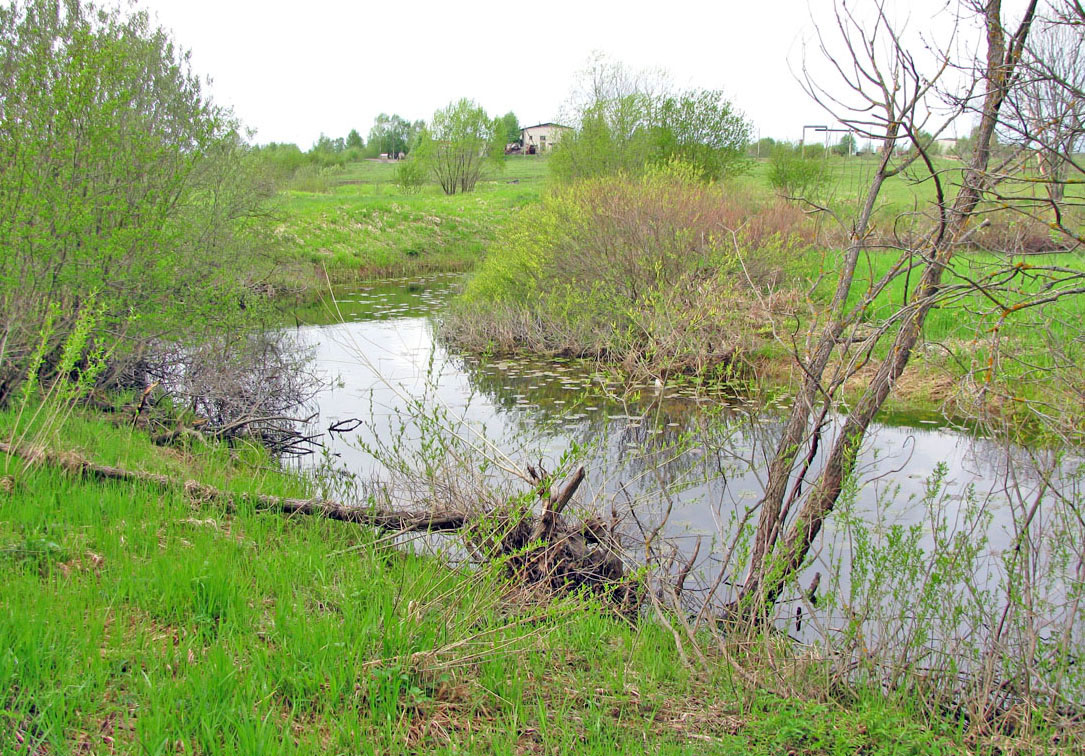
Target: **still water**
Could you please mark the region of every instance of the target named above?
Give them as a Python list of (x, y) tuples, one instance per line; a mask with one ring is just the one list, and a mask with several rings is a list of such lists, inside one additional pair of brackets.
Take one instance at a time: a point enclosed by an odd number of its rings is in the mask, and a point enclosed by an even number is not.
[[(451, 352), (436, 337), (436, 318), (461, 279), (452, 275), (384, 282), (340, 293), (334, 313), (301, 318), (342, 321), (326, 325), (299, 325), (299, 339), (314, 350), (317, 369), (330, 384), (315, 398), (320, 428), (356, 417), (364, 422), (354, 432), (327, 437), (330, 462), (361, 480), (384, 479), (388, 470), (370, 453), (376, 443), (414, 450), (437, 425), (469, 439), (471, 447), (518, 469), (538, 463), (553, 471), (564, 453), (576, 450), (589, 474), (578, 498), (586, 509), (606, 512), (616, 502), (635, 509), (642, 524), (650, 526), (667, 514), (666, 532), (679, 541), (699, 537), (719, 546), (730, 523), (759, 499), (767, 459), (780, 428), (779, 407), (759, 408), (741, 398), (713, 396), (688, 385), (619, 386), (591, 365), (563, 359), (481, 359)], [(987, 533), (993, 552), (1009, 541), (1009, 527), (998, 526), (1008, 459), (1019, 452), (953, 429), (935, 417), (912, 417), (874, 427), (861, 453), (857, 510), (900, 524), (921, 523), (931, 515), (923, 500), (934, 475), (943, 483), (937, 498), (943, 513), (968, 502), (981, 504), (996, 520)]]
[[(363, 286), (340, 295), (334, 313), (301, 315), (297, 336), (314, 354), (316, 367), (329, 384), (314, 399), (319, 416), (310, 432), (321, 433), (331, 424), (352, 420), (350, 433), (325, 434), (326, 454), (302, 462), (322, 469), (332, 496), (358, 488), (407, 506), (457, 506), (498, 502), (529, 487), (506, 472), (533, 464), (551, 471), (582, 463), (588, 474), (570, 511), (613, 517), (629, 551), (630, 567), (652, 561), (659, 575), (673, 574), (692, 558), (683, 601), (691, 616), (708, 617), (732, 598), (744, 571), (740, 533), (749, 533), (786, 406), (706, 393), (691, 385), (620, 386), (592, 365), (561, 359), (482, 359), (450, 351), (437, 337), (440, 313), (461, 279), (439, 276)], [(1081, 457), (1045, 465), (1051, 454), (977, 438), (933, 417), (896, 417), (873, 428), (859, 453), (858, 479), (821, 530), (806, 567), (776, 604), (775, 628), (836, 658), (876, 658), (885, 670), (915, 666), (956, 672), (982, 669), (990, 648), (1003, 675), (1018, 675), (1021, 662), (1034, 674), (1055, 678), (1073, 700), (1085, 700), (1085, 675), (1064, 675), (1064, 661), (1085, 650), (1085, 530)], [(1008, 567), (1014, 554), (1026, 554), (1027, 592)], [(662, 536), (650, 554), (644, 546), (648, 532)], [(1029, 598), (1006, 615), (1010, 595)], [(823, 577), (816, 605), (808, 587)], [(402, 483), (434, 471), (420, 487)], [(1028, 522), (1027, 539), (1014, 528)]]

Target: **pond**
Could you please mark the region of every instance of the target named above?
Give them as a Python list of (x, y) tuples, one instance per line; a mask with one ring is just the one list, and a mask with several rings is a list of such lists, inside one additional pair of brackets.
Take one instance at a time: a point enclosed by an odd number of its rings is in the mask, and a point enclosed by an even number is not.
[[(568, 449), (579, 449), (590, 476), (580, 498), (608, 500), (618, 488), (630, 492), (651, 468), (686, 486), (675, 514), (689, 533), (710, 535), (716, 531), (720, 512), (755, 501), (761, 492), (763, 464), (779, 429), (778, 404), (764, 408), (745, 398), (708, 393), (691, 384), (627, 386), (591, 364), (569, 359), (486, 359), (450, 352), (436, 337), (434, 320), (462, 279), (455, 275), (386, 281), (338, 294), (333, 310), (315, 308), (301, 315), (297, 331), (302, 343), (313, 348), (317, 370), (330, 384), (315, 398), (320, 427), (356, 417), (366, 422), (353, 433), (327, 438), (337, 465), (365, 479), (381, 475), (382, 465), (365, 449), (401, 431), (421, 402), (427, 414), (440, 410), (447, 422), (461, 423), (482, 433), (509, 458), (522, 466), (540, 461), (551, 471)], [(1001, 444), (977, 438), (933, 415), (893, 416), (893, 424), (875, 424), (861, 453), (862, 497), (871, 506), (892, 490), (899, 523), (908, 521), (906, 502), (925, 496), (936, 471), (946, 489), (976, 494), (1004, 481), (1007, 449)], [(342, 321), (323, 324), (304, 324), (317, 319)]]
[[(536, 464), (553, 471), (574, 456), (588, 471), (577, 502), (584, 510), (606, 514), (620, 508), (628, 530), (646, 533), (660, 525), (678, 565), (696, 550), (695, 581), (704, 596), (727, 555), (742, 550), (739, 523), (748, 522), (761, 493), (767, 462), (782, 426), (783, 401), (766, 406), (741, 396), (713, 394), (690, 384), (623, 386), (594, 364), (562, 359), (484, 359), (451, 351), (437, 338), (437, 317), (462, 280), (456, 276), (436, 276), (362, 286), (339, 295), (333, 316), (301, 313), (297, 330), (301, 342), (313, 348), (317, 367), (330, 383), (317, 397), (317, 433), (333, 423), (357, 418), (363, 422), (353, 432), (326, 436), (326, 456), (304, 464), (329, 464), (362, 481), (387, 480), (391, 470), (377, 457), (382, 449), (426, 465), (451, 456), (459, 466), (490, 472)], [(798, 581), (799, 591), (819, 571), (829, 576), (827, 590), (843, 597), (826, 621), (848, 617), (847, 599), (878, 603), (883, 594), (902, 590), (888, 572), (879, 582), (872, 577), (887, 561), (931, 591), (932, 572), (923, 560), (906, 563), (920, 549), (952, 549), (967, 586), (942, 587), (939, 600), (973, 602), (978, 613), (998, 598), (1005, 576), (1001, 560), (1007, 546), (1014, 545), (1022, 511), (1035, 498), (1046, 500), (1051, 482), (1028, 464), (1048, 455), (976, 437), (933, 416), (898, 417), (873, 427), (860, 451), (858, 480), (821, 533), (810, 564)], [(1079, 460), (1069, 467), (1064, 461), (1054, 466), (1062, 496), (1081, 501)], [(1065, 610), (1066, 587), (1055, 579), (1049, 598)], [(452, 431), (461, 439), (458, 456), (436, 439)], [(742, 578), (732, 564), (716, 601), (725, 600), (727, 581)], [(954, 580), (944, 565), (940, 580)], [(908, 604), (913, 597), (900, 595), (897, 603)]]

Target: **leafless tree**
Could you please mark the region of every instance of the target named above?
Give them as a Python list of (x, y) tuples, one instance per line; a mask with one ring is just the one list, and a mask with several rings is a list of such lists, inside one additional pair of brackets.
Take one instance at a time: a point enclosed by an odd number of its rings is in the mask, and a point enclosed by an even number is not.
[[(884, 145), (864, 196), (850, 219), (827, 207), (816, 208), (834, 217), (846, 237), (830, 305), (802, 348), (795, 339), (794, 355), (804, 376), (769, 466), (748, 567), (731, 608), (732, 616), (757, 622), (765, 619), (790, 579), (802, 568), (813, 544), (855, 470), (857, 453), (871, 424), (916, 352), (932, 309), (946, 300), (980, 291), (1002, 322), (1014, 313), (1085, 292), (1080, 270), (1052, 265), (1028, 273), (1043, 277), (1038, 294), (1024, 301), (1003, 298), (1019, 286), (1028, 266), (1013, 262), (1011, 248), (994, 255), (999, 264), (972, 278), (953, 269), (951, 259), (969, 244), (989, 213), (1000, 211), (1006, 201), (990, 204), (1005, 170), (991, 159), (996, 132), (1007, 127), (1007, 104), (1025, 79), (1024, 61), (1040, 2), (1029, 2), (1014, 27), (1005, 27), (1000, 0), (969, 0), (960, 10), (981, 23), (983, 38), (976, 59), (957, 59), (954, 51), (968, 48), (954, 43), (913, 48), (892, 21), (883, 2), (873, 7), (868, 21), (848, 6), (838, 6), (834, 30), (819, 29), (818, 43), (844, 87), (831, 86), (804, 68), (806, 90), (845, 126)], [(935, 201), (887, 234), (876, 222), (876, 211), (887, 180), (907, 170), (932, 184)], [(932, 160), (922, 130), (937, 135), (948, 124), (972, 113), (978, 120), (973, 151), (965, 164), (950, 170)], [(890, 315), (879, 315), (874, 303), (902, 276), (907, 294), (902, 306)], [(868, 255), (891, 255), (889, 270), (878, 280), (864, 280), (858, 271)], [(845, 382), (854, 382), (861, 372), (865, 377), (859, 396), (838, 424), (829, 421), (843, 412), (841, 396)], [(925, 63), (912, 51), (916, 48), (933, 53)], [(884, 358), (876, 358), (876, 346), (889, 343)]]
[(1076, 154), (1085, 146), (1085, 67), (1085, 25), (1052, 19), (1039, 24), (1026, 48), (1020, 84), (1014, 88), (1008, 101), (1009, 111), (1005, 122), (1012, 138), (1021, 142), (1035, 153), (1037, 174), (1052, 206), (1064, 202), (1068, 179), (1080, 184), (1085, 172), (1085, 167)]
[(609, 57), (600, 51), (594, 51), (577, 75), (572, 91), (561, 109), (560, 117), (567, 123), (573, 125), (579, 124), (586, 113), (603, 108), (610, 120), (620, 124), (625, 123), (629, 129), (636, 128), (642, 115), (639, 100), (653, 100), (674, 92), (675, 88), (670, 76), (662, 69), (635, 69)]

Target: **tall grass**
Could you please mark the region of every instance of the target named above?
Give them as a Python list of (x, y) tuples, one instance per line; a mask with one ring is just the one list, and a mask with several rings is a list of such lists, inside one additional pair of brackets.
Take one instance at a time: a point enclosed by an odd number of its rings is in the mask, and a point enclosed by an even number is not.
[[(518, 602), (497, 571), (472, 570), (401, 548), (365, 529), (317, 519), (287, 519), (242, 508), (234, 513), (176, 492), (79, 479), (52, 469), (32, 466), (0, 492), (0, 674), (0, 749), (7, 752), (226, 753), (278, 754), (463, 752), (693, 753), (776, 753), (792, 746), (825, 753), (846, 743), (871, 753), (892, 753), (903, 741), (915, 753), (945, 753), (953, 734), (932, 734), (914, 725), (903, 711), (868, 698), (847, 711), (745, 689), (723, 671), (695, 672), (683, 664), (668, 628), (648, 620), (631, 626), (588, 597), (575, 596), (545, 605)], [(132, 431), (75, 415), (67, 424), (66, 443), (101, 462), (200, 479), (230, 490), (304, 496), (309, 483), (275, 471), (259, 449), (207, 447), (193, 457), (161, 453)], [(0, 414), (0, 429), (9, 429), (13, 415)]]
[[(100, 373), (105, 369), (108, 352), (100, 342), (94, 346), (93, 336), (103, 311), (91, 297), (74, 317), (74, 321), (60, 349), (57, 364), (45, 368), (50, 342), (55, 338), (54, 323), (60, 308), (54, 303), (41, 326), (39, 339), (29, 358), (27, 371), (16, 401), (12, 403), (13, 418), (6, 439), (8, 446), (14, 449), (31, 449), (54, 443), (77, 404), (91, 392)], [(14, 459), (9, 455), (5, 455), (2, 470), (6, 475)]]

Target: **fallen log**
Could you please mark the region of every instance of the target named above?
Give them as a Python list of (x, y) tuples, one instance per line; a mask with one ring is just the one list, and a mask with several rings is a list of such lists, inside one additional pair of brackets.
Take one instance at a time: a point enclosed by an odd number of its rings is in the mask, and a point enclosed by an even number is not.
[(179, 481), (166, 475), (98, 464), (74, 452), (56, 452), (37, 447), (17, 448), (0, 441), (0, 453), (18, 457), (31, 465), (48, 464), (82, 477), (152, 486), (164, 491), (182, 491), (195, 501), (219, 503), (232, 513), (241, 505), (292, 516), (311, 516), (372, 527), (397, 533), (462, 531), (481, 560), (503, 557), (511, 576), (525, 584), (556, 594), (584, 586), (613, 599), (624, 612), (634, 611), (639, 602), (640, 589), (627, 576), (615, 532), (596, 517), (578, 523), (570, 523), (562, 514), (586, 475), (580, 467), (556, 493), (550, 492), (549, 477), (531, 474), (543, 503), (541, 514), (520, 510), (472, 512), (451, 510), (399, 511), (369, 506), (353, 506), (322, 498), (305, 499), (226, 491), (192, 480)]
[(468, 525), (469, 517), (466, 513), (448, 511), (425, 513), (399, 512), (347, 505), (334, 501), (320, 498), (306, 499), (226, 491), (191, 480), (180, 481), (165, 475), (98, 464), (74, 452), (54, 452), (39, 448), (18, 449), (0, 441), (0, 452), (21, 458), (33, 464), (47, 464), (59, 467), (71, 473), (97, 479), (151, 485), (163, 490), (183, 490), (189, 497), (204, 501), (213, 501), (224, 504), (231, 511), (240, 503), (252, 504), (256, 509), (292, 515), (316, 516), (334, 520), (405, 532), (458, 530)]

